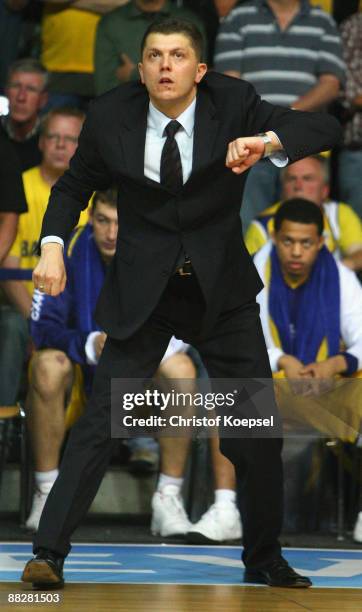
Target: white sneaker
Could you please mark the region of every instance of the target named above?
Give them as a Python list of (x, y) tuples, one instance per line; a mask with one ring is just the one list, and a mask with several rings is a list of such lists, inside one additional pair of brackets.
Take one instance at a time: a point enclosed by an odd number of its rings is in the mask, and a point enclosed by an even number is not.
[(231, 502), (219, 502), (213, 504), (203, 515), (197, 523), (192, 526), (187, 535), (187, 541), (191, 543), (219, 543), (233, 540), (240, 539), (242, 534), (242, 529), (240, 515), (238, 510), (235, 504)]
[(42, 483), (41, 485), (37, 486), (33, 497), (33, 501), (31, 511), (29, 516), (25, 524), (26, 529), (33, 531), (37, 531), (39, 524), (41, 515), (49, 493), (54, 483), (53, 482), (49, 483)]
[(180, 489), (175, 485), (169, 484), (163, 487), (161, 491), (156, 491), (153, 496), (152, 501), (152, 514), (151, 531), (153, 535), (160, 535), (164, 537), (176, 535), (185, 535), (189, 530), (192, 525), (188, 519), (180, 493)]
[(353, 538), (355, 542), (362, 543), (362, 512), (361, 510), (358, 514), (356, 522), (354, 527), (353, 534)]

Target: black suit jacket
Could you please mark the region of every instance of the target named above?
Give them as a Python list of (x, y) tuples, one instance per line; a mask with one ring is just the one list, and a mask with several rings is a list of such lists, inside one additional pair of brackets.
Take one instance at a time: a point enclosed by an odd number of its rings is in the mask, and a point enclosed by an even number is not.
[(122, 85), (96, 99), (91, 106), (79, 140), (79, 145), (68, 170), (53, 188), (43, 223), (41, 236), (57, 235), (67, 240), (79, 217), (80, 211), (85, 208), (93, 190), (107, 188), (113, 184), (119, 188), (118, 208), (119, 228), (116, 253), (107, 276), (97, 307), (97, 321), (110, 336), (121, 339), (130, 336), (148, 317), (156, 305), (173, 271), (177, 255), (181, 247), (188, 253), (199, 280), (206, 302), (205, 330), (212, 325), (221, 310), (231, 308), (255, 297), (262, 285), (243, 242), (239, 210), (247, 172), (239, 176), (224, 166), (228, 142), (240, 137), (274, 129), (280, 139), (291, 162), (334, 146), (340, 138), (341, 130), (337, 121), (327, 114), (297, 112), (274, 106), (260, 99), (248, 82), (209, 72), (198, 86), (194, 134), (193, 167), (191, 176), (179, 192), (170, 191), (144, 176), (144, 152), (149, 98), (146, 89), (139, 82)]

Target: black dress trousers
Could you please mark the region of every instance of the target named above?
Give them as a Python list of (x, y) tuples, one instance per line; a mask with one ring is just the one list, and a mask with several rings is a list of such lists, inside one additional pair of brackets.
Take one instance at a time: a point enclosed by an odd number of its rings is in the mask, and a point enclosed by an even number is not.
[[(48, 497), (34, 541), (34, 554), (40, 548), (46, 548), (65, 557), (69, 553), (71, 536), (91, 505), (106, 470), (116, 440), (111, 438), (110, 411), (112, 378), (151, 378), (158, 368), (172, 335), (192, 344), (199, 352), (211, 378), (271, 378), (270, 367), (259, 317), (259, 307), (254, 300), (220, 313), (214, 328), (204, 337), (200, 336), (205, 308), (203, 297), (195, 275), (183, 277), (174, 274), (170, 280), (155, 310), (142, 327), (133, 335), (125, 340), (107, 339), (96, 372), (91, 395), (85, 411), (71, 431), (63, 458), (59, 475)], [(221, 438), (221, 451), (235, 466), (239, 501), (244, 533), (243, 562), (250, 568), (261, 568), (281, 553), (278, 538), (281, 529), (283, 500), (282, 483), (281, 438)]]

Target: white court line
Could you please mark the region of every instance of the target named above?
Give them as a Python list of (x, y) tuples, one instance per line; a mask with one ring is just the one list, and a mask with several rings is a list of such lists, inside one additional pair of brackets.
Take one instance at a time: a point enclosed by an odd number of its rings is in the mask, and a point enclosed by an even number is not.
[[(98, 543), (100, 542), (79, 543), (73, 542), (71, 547), (84, 547), (88, 546), (101, 547), (132, 548), (142, 547), (145, 548), (153, 548), (158, 547), (171, 548), (200, 549), (205, 548), (219, 550), (227, 549), (228, 550), (243, 549), (241, 545), (226, 546), (214, 545), (202, 545), (182, 544), (160, 543), (151, 544), (127, 543)], [(360, 549), (322, 548), (300, 547), (283, 547), (283, 551), (319, 551), (323, 552), (328, 551), (362, 554), (362, 544)], [(0, 545), (15, 545), (32, 546), (32, 541), (24, 542), (8, 541), (4, 542), (0, 541)], [(73, 553), (71, 550), (70, 555), (79, 555), (84, 553)], [(101, 553), (103, 554), (107, 556), (107, 553)]]
[[(71, 552), (69, 556), (72, 557), (82, 557), (80, 558), (89, 557), (104, 558), (108, 558), (112, 556), (112, 553), (101, 553), (103, 554), (98, 553), (92, 554), (94, 553), (73, 553)], [(19, 557), (28, 557), (30, 553), (24, 552), (20, 552), (12, 551), (7, 554), (14, 555), (15, 555)], [(103, 564), (110, 563), (114, 563), (112, 562), (108, 562), (104, 561)], [(85, 561), (86, 564), (89, 561)], [(95, 563), (97, 562), (96, 560)]]
[(110, 574), (119, 573), (126, 573), (149, 574), (154, 574), (157, 572), (153, 570), (147, 570), (125, 569), (118, 570), (114, 569), (90, 569), (92, 568), (80, 569), (70, 568), (64, 567), (64, 573), (76, 572), (77, 573), (106, 573)]

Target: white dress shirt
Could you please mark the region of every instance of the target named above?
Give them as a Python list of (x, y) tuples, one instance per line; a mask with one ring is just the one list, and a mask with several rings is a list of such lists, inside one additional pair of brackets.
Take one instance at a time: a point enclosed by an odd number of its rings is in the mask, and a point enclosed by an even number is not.
[[(160, 181), (160, 173), (161, 155), (166, 139), (165, 129), (171, 119), (160, 111), (150, 102), (148, 114), (145, 146), (144, 165), (144, 172), (145, 176), (159, 183)], [(176, 118), (181, 126), (174, 136), (179, 149), (181, 160), (183, 175), (183, 183), (187, 182), (192, 170), (192, 163), (196, 98), (196, 96), (189, 106)]]

